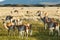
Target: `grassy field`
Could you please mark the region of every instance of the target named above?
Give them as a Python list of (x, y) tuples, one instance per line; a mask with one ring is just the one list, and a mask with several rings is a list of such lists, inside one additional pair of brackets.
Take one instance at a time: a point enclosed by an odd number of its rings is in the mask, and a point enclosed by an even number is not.
[(27, 21), (32, 24), (32, 27), (33, 35), (28, 37), (29, 38), (25, 37), (22, 39), (22, 38), (18, 36), (17, 31), (16, 29), (15, 34), (15, 36), (13, 36), (13, 33), (11, 36), (7, 34), (9, 33), (7, 31), (3, 26), (1, 21), (0, 24), (0, 40), (60, 40), (60, 36), (52, 35), (54, 36), (50, 35), (49, 36), (48, 30), (44, 30), (44, 27), (43, 22), (35, 21)]

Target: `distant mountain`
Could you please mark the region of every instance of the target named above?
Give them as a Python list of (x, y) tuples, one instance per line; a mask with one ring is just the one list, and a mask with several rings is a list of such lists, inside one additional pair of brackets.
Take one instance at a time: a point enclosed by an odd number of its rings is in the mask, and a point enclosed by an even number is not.
[(34, 4), (30, 5), (32, 4), (29, 5), (21, 4), (22, 5), (18, 4), (3, 4), (5, 5), (0, 5), (0, 7), (47, 7), (45, 6), (52, 7), (60, 7), (60, 4), (50, 5), (38, 4), (32, 5)]

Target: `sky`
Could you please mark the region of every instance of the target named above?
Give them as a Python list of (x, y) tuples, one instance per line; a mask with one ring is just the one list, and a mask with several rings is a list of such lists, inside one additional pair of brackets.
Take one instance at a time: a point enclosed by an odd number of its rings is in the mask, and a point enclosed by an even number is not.
[(60, 0), (0, 0), (0, 4), (60, 4)]

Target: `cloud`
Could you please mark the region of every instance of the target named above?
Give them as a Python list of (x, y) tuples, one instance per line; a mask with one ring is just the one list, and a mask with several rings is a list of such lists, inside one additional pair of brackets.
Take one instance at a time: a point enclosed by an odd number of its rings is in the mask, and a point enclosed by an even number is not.
[(4, 0), (0, 0), (0, 2), (6, 1)]

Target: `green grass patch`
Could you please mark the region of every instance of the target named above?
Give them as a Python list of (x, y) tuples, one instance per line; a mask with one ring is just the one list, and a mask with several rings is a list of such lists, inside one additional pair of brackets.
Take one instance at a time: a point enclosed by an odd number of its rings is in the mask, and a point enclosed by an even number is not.
[[(23, 38), (19, 37), (17, 30), (15, 32), (15, 36), (13, 35), (10, 36), (10, 34), (9, 36), (7, 31), (3, 26), (2, 21), (0, 24), (0, 40), (60, 40), (60, 36), (57, 36), (53, 35), (55, 36), (50, 36), (48, 32), (50, 32), (48, 30), (44, 30), (44, 26), (43, 22), (37, 21), (32, 21), (34, 20), (30, 21), (27, 21), (27, 22), (32, 24), (32, 27), (33, 35), (28, 37), (29, 38), (25, 37), (22, 39)], [(12, 32), (11, 33), (12, 35)]]

